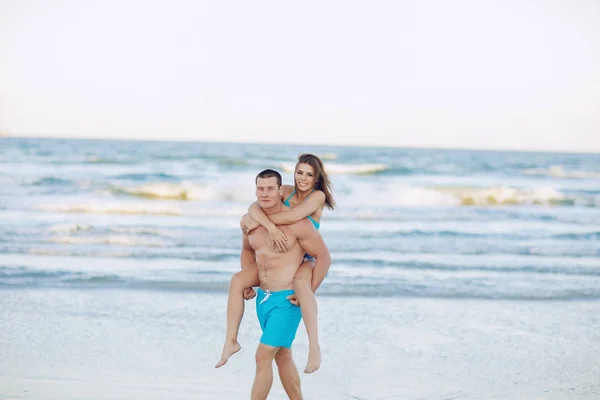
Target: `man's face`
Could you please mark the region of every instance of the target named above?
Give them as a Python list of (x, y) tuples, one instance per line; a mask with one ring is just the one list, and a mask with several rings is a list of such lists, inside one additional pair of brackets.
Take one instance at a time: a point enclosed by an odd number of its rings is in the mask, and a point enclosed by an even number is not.
[(256, 193), (257, 199), (260, 205), (264, 209), (272, 208), (277, 205), (281, 199), (283, 187), (278, 186), (277, 182), (277, 178), (272, 177), (270, 178), (258, 178), (256, 184)]

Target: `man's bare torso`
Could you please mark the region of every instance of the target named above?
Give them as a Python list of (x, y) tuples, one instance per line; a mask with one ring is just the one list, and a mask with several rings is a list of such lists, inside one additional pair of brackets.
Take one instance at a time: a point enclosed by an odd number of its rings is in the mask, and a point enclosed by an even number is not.
[(254, 250), (258, 267), (260, 286), (263, 290), (277, 291), (291, 289), (293, 288), (294, 277), (303, 259), (304, 251), (299, 244), (292, 230), (287, 226), (280, 226), (278, 227), (286, 236), (288, 240), (288, 250), (285, 252), (279, 252), (273, 248), (273, 244), (266, 229), (261, 226), (252, 231), (248, 237), (250, 245)]

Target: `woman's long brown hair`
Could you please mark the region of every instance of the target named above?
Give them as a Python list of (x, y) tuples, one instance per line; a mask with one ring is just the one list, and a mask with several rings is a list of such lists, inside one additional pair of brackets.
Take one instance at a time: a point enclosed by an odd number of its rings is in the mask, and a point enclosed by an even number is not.
[[(315, 190), (320, 190), (325, 194), (326, 198), (325, 204), (328, 209), (333, 210), (335, 206), (335, 201), (333, 195), (332, 184), (328, 176), (323, 163), (320, 158), (312, 154), (302, 154), (298, 156), (298, 161), (294, 170), (294, 175), (297, 168), (300, 163), (304, 163), (310, 165), (315, 170)], [(294, 184), (297, 192), (298, 190), (294, 177)]]

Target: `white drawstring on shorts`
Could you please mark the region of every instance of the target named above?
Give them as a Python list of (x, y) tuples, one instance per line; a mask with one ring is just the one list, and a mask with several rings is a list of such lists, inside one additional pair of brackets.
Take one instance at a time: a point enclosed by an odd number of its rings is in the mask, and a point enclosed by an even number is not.
[(267, 290), (265, 291), (266, 295), (261, 301), (259, 304), (259, 305), (267, 301), (270, 296), (271, 296), (271, 291), (269, 290)]

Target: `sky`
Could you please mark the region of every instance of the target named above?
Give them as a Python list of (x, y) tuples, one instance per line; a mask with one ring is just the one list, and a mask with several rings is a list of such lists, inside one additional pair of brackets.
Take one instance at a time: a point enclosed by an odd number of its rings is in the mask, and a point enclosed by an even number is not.
[(208, 141), (391, 146), (600, 152), (600, 0), (496, 0), (294, 1), (14, 0), (0, 0), (0, 132), (41, 137), (121, 138)]

